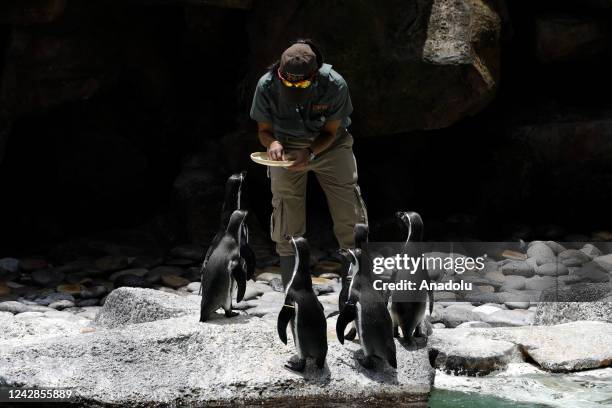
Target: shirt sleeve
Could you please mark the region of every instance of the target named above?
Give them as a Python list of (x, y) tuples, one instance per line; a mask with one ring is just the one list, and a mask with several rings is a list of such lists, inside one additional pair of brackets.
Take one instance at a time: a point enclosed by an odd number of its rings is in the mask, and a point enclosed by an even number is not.
[(270, 101), (268, 95), (266, 95), (265, 90), (262, 83), (263, 77), (258, 83), (255, 91), (251, 107), (250, 113), (250, 117), (257, 122), (261, 122), (272, 123), (272, 113)]
[(327, 121), (339, 120), (349, 116), (352, 112), (353, 108), (351, 100), (347, 83), (342, 79), (338, 84), (338, 89), (334, 96), (333, 101), (329, 110), (328, 113)]

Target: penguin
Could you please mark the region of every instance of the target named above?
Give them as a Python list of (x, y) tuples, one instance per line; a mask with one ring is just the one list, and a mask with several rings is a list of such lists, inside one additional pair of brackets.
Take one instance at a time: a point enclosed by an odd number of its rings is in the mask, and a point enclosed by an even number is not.
[[(429, 299), (429, 311), (431, 315), (433, 309), (434, 299), (433, 290), (426, 291), (415, 291), (410, 295), (410, 299), (400, 300), (400, 295), (396, 293), (392, 294), (391, 311), (394, 327), (394, 336), (399, 338), (399, 329), (401, 326), (403, 338), (414, 345), (414, 337), (427, 337), (427, 332), (424, 320), (427, 302)], [(402, 221), (409, 231), (402, 251), (412, 256), (419, 256), (414, 249), (409, 249), (409, 243), (414, 235), (413, 241), (421, 242), (423, 238), (423, 222), (421, 216), (415, 212), (397, 212), (396, 215)], [(414, 274), (406, 270), (396, 271), (393, 279), (397, 282), (404, 279), (413, 281), (419, 286), (423, 280), (430, 284), (430, 278), (426, 268), (419, 268)]]
[(238, 313), (232, 311), (232, 295), (237, 286), (237, 303), (242, 300), (246, 291), (247, 272), (244, 259), (240, 255), (240, 229), (249, 212), (242, 210), (235, 210), (231, 215), (225, 233), (210, 255), (202, 280), (202, 296), (200, 316), (200, 322), (205, 322), (209, 317), (211, 313), (220, 307), (224, 309), (226, 318), (238, 315)]
[(352, 279), (357, 267), (356, 262), (354, 262), (354, 258), (351, 253), (347, 250), (341, 250), (340, 252), (342, 265), (341, 270), (341, 288), (338, 300), (339, 312), (334, 312), (327, 317), (335, 316), (343, 309), (348, 299), (349, 295), (349, 289)]
[[(224, 236), (231, 216), (235, 210), (242, 209), (241, 196), (243, 183), (246, 177), (246, 171), (231, 175), (226, 182), (225, 189), (224, 200), (221, 212), (219, 228), (208, 248), (201, 269), (201, 279), (203, 280), (207, 264), (213, 251)], [(248, 244), (249, 237), (247, 224), (245, 222), (240, 228), (241, 241), (240, 239), (240, 255), (245, 261), (247, 269), (247, 279), (253, 279), (255, 268), (255, 256), (253, 251)]]
[(322, 369), (324, 366), (328, 348), (327, 341), (327, 325), (323, 307), (313, 290), (310, 269), (310, 252), (307, 240), (301, 237), (290, 237), (295, 250), (295, 263), (292, 276), (285, 291), (286, 296), (284, 304), (278, 316), (277, 329), (279, 337), (283, 343), (287, 345), (287, 327), (290, 323), (298, 358), (296, 361), (289, 360), (284, 366), (288, 369), (299, 372), (304, 371), (307, 358), (314, 358), (317, 368)]
[[(339, 296), (339, 311), (342, 310), (348, 298), (349, 288), (356, 270), (356, 261), (354, 256), (349, 256), (350, 254), (343, 251), (341, 253), (343, 256), (343, 271), (346, 271), (346, 275), (342, 277), (342, 287)], [(364, 245), (368, 242), (369, 227), (365, 224), (359, 223), (354, 226), (354, 240), (356, 249), (362, 249)], [(357, 334), (356, 328), (353, 325), (345, 336), (346, 339), (351, 341), (355, 339)]]
[[(351, 282), (347, 301), (338, 318), (336, 328), (337, 337), (341, 344), (344, 344), (344, 331), (347, 325), (354, 320), (356, 324), (357, 331), (364, 354), (364, 358), (358, 358), (358, 362), (366, 369), (374, 368), (375, 364), (374, 358), (379, 358), (388, 363), (392, 368), (397, 368), (396, 349), (393, 334), (393, 325), (384, 295), (373, 288), (372, 261), (366, 249), (357, 248), (349, 251), (356, 266), (355, 274)], [(354, 228), (361, 229), (360, 233), (367, 230), (367, 226), (359, 224)]]

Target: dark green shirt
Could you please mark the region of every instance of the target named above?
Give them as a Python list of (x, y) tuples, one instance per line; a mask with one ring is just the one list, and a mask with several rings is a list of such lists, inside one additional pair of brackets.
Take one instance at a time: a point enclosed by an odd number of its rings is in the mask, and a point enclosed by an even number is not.
[(323, 64), (312, 86), (312, 93), (307, 103), (303, 105), (290, 104), (279, 101), (279, 87), (283, 86), (278, 77), (269, 71), (261, 77), (256, 88), (250, 112), (251, 118), (258, 122), (265, 122), (273, 125), (274, 135), (277, 139), (282, 140), (295, 138), (300, 139), (314, 139), (320, 132), (327, 121), (341, 120), (340, 128), (345, 128), (349, 126), (351, 121), (349, 116), (353, 109), (347, 84), (343, 77), (328, 64)]

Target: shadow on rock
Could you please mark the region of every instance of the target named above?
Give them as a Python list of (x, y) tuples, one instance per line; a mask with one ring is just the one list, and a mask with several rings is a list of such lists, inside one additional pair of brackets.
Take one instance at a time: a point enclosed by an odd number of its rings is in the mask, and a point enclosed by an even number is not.
[(357, 371), (373, 381), (380, 383), (398, 385), (399, 383), (397, 375), (397, 370), (388, 365), (388, 363), (376, 357), (374, 358), (375, 366), (373, 369), (366, 369), (358, 362), (365, 357), (363, 350), (359, 349), (352, 354), (355, 361), (355, 367)]
[[(323, 369), (319, 369), (316, 365), (313, 360), (309, 359), (308, 358), (305, 370), (301, 372), (294, 371), (285, 367), (287, 371), (301, 377), (310, 382), (318, 383), (323, 386), (329, 384), (331, 381), (331, 373), (326, 362)], [(297, 355), (293, 355), (291, 360), (295, 360), (299, 357)]]
[(408, 351), (416, 351), (427, 347), (427, 342), (428, 344), (427, 338), (412, 338), (411, 340), (407, 340), (403, 338), (399, 339), (396, 344), (398, 344)]
[(212, 313), (209, 319), (205, 322), (201, 322), (201, 324), (227, 325), (234, 324), (244, 324), (248, 323), (252, 319), (257, 317), (245, 314), (241, 314), (230, 318), (226, 318), (223, 313)]

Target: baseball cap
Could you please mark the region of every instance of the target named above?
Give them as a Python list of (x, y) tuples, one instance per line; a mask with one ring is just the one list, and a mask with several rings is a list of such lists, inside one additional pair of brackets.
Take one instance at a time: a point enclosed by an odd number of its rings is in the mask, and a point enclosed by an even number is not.
[[(279, 75), (288, 82), (295, 83), (311, 79), (318, 69), (318, 65), (315, 53), (308, 44), (300, 43), (296, 43), (285, 50), (281, 55), (279, 69)], [(307, 101), (312, 89), (312, 85), (305, 88), (297, 87), (289, 87), (284, 85), (281, 80), (280, 95), (281, 100), (291, 103), (301, 104)]]

